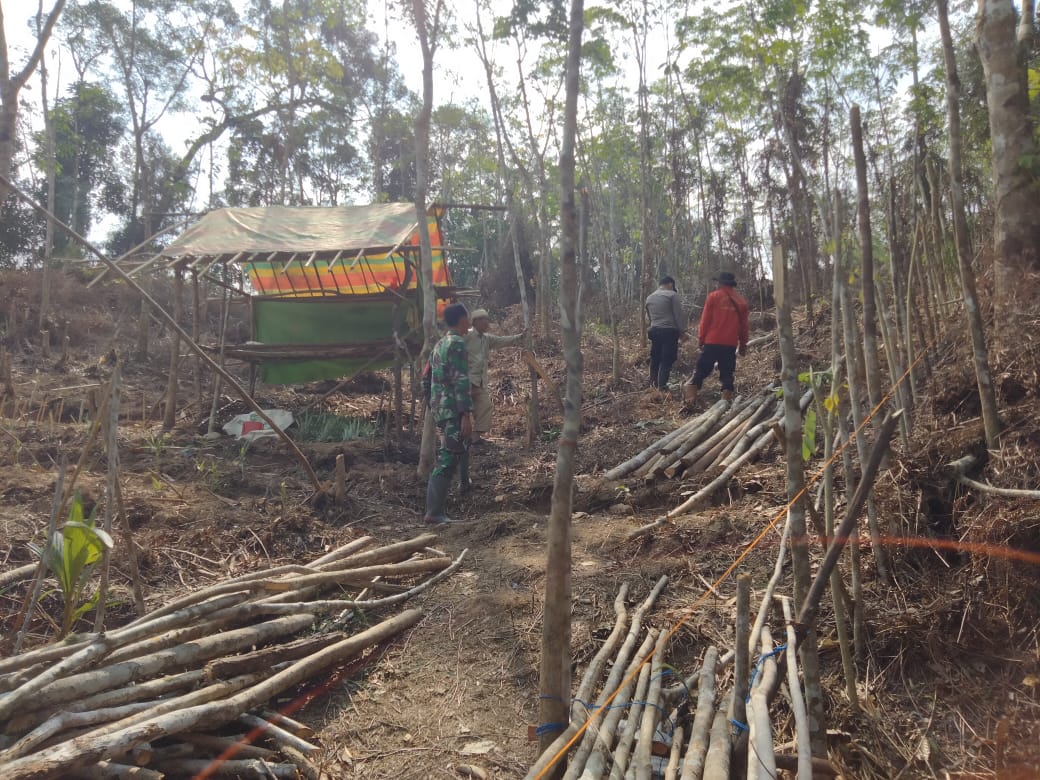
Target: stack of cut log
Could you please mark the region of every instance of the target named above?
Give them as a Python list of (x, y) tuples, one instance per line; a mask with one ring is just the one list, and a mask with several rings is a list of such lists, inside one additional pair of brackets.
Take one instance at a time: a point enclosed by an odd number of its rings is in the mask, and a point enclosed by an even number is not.
[[(732, 402), (721, 400), (701, 414), (689, 420), (653, 443), (640, 453), (606, 473), (604, 478), (611, 480), (634, 478), (645, 480), (687, 478), (704, 473), (710, 474), (722, 471), (752, 448), (762, 448), (770, 442), (768, 435), (780, 422), (783, 412), (782, 401), (777, 398), (774, 387), (770, 386), (749, 397), (735, 397)], [(805, 408), (811, 400), (811, 392), (803, 398)]]
[[(770, 385), (759, 393), (746, 398), (736, 397), (730, 402), (721, 400), (700, 415), (691, 419), (653, 443), (635, 456), (605, 473), (604, 478), (608, 480), (635, 478), (650, 481), (661, 478), (691, 480), (707, 476), (708, 482), (679, 505), (654, 521), (631, 532), (629, 540), (647, 534), (674, 517), (694, 511), (703, 506), (717, 490), (726, 485), (744, 464), (762, 454), (783, 435), (783, 399), (778, 399), (774, 387)], [(803, 412), (808, 408), (813, 396), (811, 389), (800, 398), (800, 406)]]
[(312, 759), (319, 748), (308, 739), (313, 733), (288, 715), (265, 710), (273, 698), (289, 692), (326, 670), (342, 666), (419, 622), (422, 613), (412, 608), (373, 624), (369, 611), (399, 605), (459, 568), (466, 552), (454, 560), (432, 548), (437, 536), (425, 533), (408, 541), (371, 549), (373, 538), (360, 538), (304, 565), (283, 565), (229, 579), (168, 602), (120, 629), (53, 644), (0, 661), (0, 776), (8, 780), (31, 777), (156, 778), (170, 776), (318, 778), (320, 774)]
[[(676, 667), (666, 662), (670, 631), (642, 626), (643, 619), (666, 583), (664, 576), (646, 599), (630, 616), (626, 607), (627, 588), (623, 584), (615, 601), (616, 621), (614, 629), (587, 668), (574, 698), (569, 725), (528, 771), (527, 780), (552, 776), (553, 768), (566, 765), (565, 780), (652, 780), (695, 780), (732, 777), (776, 778), (778, 767), (803, 770), (811, 764), (811, 776), (833, 777), (836, 773), (827, 760), (812, 759), (802, 740), (804, 719), (798, 719), (798, 754), (776, 752), (768, 707), (781, 686), (780, 669), (788, 666), (788, 699), (803, 701), (793, 654), (775, 645), (767, 623), (777, 578), (771, 581), (752, 627), (749, 612), (749, 586), (742, 587), (744, 598), (738, 597), (736, 636), (745, 653), (721, 652), (714, 645), (705, 649), (700, 666), (683, 679), (676, 679)], [(610, 672), (600, 686), (600, 677), (608, 667)], [(757, 654), (758, 662), (752, 666), (749, 660)]]

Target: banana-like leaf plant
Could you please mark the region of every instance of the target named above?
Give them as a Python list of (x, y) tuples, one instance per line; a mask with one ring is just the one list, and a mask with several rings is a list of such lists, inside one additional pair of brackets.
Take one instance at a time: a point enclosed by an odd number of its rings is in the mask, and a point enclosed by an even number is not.
[(89, 517), (85, 515), (82, 500), (78, 492), (71, 505), (68, 518), (61, 529), (57, 529), (44, 547), (32, 546), (34, 551), (57, 581), (63, 600), (63, 610), (60, 637), (65, 637), (79, 618), (96, 607), (101, 591), (90, 593), (93, 574), (105, 551), (113, 548), (113, 539), (104, 529), (95, 527), (96, 507)]

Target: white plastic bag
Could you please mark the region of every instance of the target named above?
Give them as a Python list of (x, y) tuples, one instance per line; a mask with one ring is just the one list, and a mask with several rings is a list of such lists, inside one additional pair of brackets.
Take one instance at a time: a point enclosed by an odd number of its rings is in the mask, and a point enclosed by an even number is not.
[[(266, 436), (276, 435), (275, 431), (254, 412), (238, 415), (222, 427), (224, 432), (239, 439), (251, 440)], [(267, 409), (263, 412), (280, 428), (284, 430), (293, 424), (294, 419), (290, 411), (279, 409)]]

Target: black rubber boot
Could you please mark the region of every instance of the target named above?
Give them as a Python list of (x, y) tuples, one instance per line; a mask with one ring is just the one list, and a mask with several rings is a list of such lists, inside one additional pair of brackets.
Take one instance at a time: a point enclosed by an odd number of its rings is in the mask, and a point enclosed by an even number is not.
[(451, 483), (451, 476), (443, 474), (434, 474), (429, 478), (427, 490), (426, 508), (424, 522), (437, 524), (454, 522), (445, 513), (447, 498)]

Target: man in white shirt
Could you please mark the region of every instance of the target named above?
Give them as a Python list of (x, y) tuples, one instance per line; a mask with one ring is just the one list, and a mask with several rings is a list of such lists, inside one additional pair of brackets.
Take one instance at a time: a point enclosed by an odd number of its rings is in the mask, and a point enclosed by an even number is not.
[(471, 392), (474, 404), (474, 420), (473, 443), (480, 443), (490, 430), (492, 422), (493, 404), (488, 388), (488, 359), (490, 350), (520, 343), (525, 333), (506, 336), (499, 336), (488, 333), (492, 324), (487, 311), (481, 308), (473, 311), (470, 318), (472, 327), (465, 336), (469, 368)]

